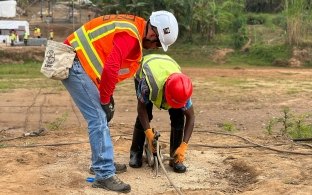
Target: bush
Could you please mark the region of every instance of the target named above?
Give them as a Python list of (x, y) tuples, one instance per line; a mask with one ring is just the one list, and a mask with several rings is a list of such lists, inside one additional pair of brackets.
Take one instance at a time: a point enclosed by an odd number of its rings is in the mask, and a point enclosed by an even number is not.
[(280, 15), (275, 16), (277, 17), (272, 18), (272, 23), (277, 26), (281, 27), (282, 29), (286, 29), (287, 25), (287, 21), (285, 17), (286, 16)]
[(249, 50), (248, 52), (236, 52), (232, 55), (230, 56), (229, 61), (232, 65), (233, 63), (240, 64), (254, 65), (261, 66), (283, 66), (280, 64), (275, 61), (287, 62), (291, 55), (291, 48), (286, 45), (252, 45)]
[(253, 15), (249, 14), (251, 15), (247, 15), (247, 24), (250, 25), (255, 25), (264, 24), (266, 21), (266, 17), (263, 15)]
[(250, 57), (260, 59), (263, 61), (269, 62), (271, 65), (273, 61), (277, 59), (281, 60), (282, 59), (288, 59), (289, 56), (291, 56), (291, 50), (288, 46), (284, 45), (254, 45), (250, 50)]

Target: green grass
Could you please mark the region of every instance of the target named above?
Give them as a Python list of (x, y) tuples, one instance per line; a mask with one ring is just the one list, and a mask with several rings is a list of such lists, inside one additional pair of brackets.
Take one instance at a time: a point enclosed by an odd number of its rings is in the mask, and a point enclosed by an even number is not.
[(28, 62), (29, 63), (19, 64), (4, 64), (0, 65), (0, 79), (13, 78), (19, 79), (26, 78), (38, 78), (42, 77), (42, 73), (41, 75), (40, 70), (41, 64)]
[(57, 89), (62, 90), (64, 89), (60, 82), (46, 78), (40, 71), (41, 64), (33, 62), (27, 62), (29, 63), (19, 64), (1, 64), (0, 67), (0, 92), (6, 92), (12, 89), (22, 88), (25, 89), (38, 88), (53, 87)]
[(256, 45), (252, 47), (251, 47), (249, 52), (246, 53), (236, 52), (230, 56), (229, 57), (229, 61), (228, 59), (229, 64), (242, 64), (254, 66), (273, 66), (274, 62), (277, 60), (283, 61), (287, 61), (291, 55), (291, 48), (285, 45), (274, 45), (270, 46), (266, 45)]

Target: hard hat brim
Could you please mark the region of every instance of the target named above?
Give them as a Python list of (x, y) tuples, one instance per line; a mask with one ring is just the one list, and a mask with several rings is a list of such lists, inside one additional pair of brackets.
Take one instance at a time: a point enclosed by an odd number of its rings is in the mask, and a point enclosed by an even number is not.
[(164, 44), (160, 41), (161, 44), (164, 51), (165, 53), (168, 49), (168, 46)]
[(166, 96), (166, 100), (168, 104), (171, 108), (182, 108), (187, 104), (185, 103), (179, 103), (174, 101), (170, 98), (169, 97), (167, 98)]

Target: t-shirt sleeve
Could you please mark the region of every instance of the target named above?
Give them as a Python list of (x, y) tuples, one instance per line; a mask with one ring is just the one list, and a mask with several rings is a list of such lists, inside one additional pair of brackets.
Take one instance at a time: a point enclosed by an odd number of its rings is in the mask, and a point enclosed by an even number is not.
[(140, 52), (139, 48), (139, 43), (137, 39), (131, 36), (127, 33), (125, 32), (121, 32), (123, 33), (118, 33), (114, 36), (113, 43), (113, 47), (105, 62), (101, 77), (100, 88), (99, 86), (100, 96), (100, 100), (102, 104), (107, 104), (110, 100), (110, 96), (112, 95), (118, 80), (118, 73), (121, 67), (122, 63), (125, 59), (129, 58), (129, 55), (133, 55), (133, 56)]
[(145, 79), (143, 77), (139, 82), (136, 94), (137, 95), (137, 99), (141, 102), (145, 104), (149, 103), (150, 102), (149, 97), (150, 91), (147, 83)]

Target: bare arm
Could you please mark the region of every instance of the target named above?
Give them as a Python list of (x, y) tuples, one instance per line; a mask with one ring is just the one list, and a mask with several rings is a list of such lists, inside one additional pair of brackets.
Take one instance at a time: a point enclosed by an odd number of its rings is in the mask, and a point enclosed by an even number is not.
[(190, 108), (185, 111), (184, 112), (184, 116), (185, 114), (186, 120), (184, 129), (184, 133), (183, 142), (188, 143), (193, 131), (195, 119), (193, 104)]
[(138, 99), (137, 110), (139, 119), (144, 130), (145, 132), (145, 130), (150, 129), (150, 125), (147, 112), (146, 105), (140, 101)]

